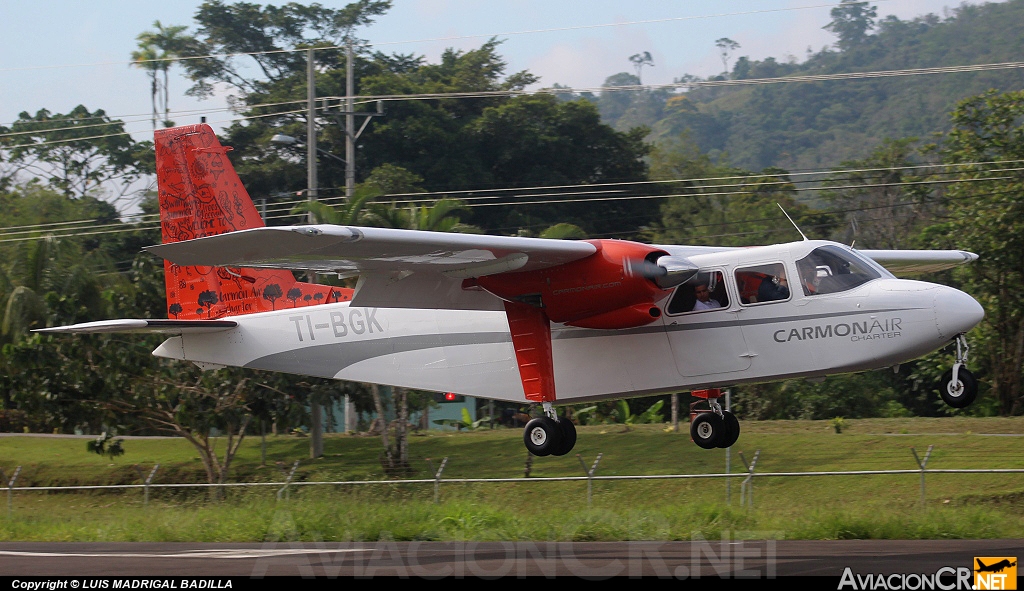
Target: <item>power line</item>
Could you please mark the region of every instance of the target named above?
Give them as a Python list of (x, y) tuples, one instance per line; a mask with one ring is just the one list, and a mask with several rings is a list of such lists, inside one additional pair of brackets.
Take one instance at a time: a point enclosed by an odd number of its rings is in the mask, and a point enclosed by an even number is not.
[[(8, 126), (15, 126), (21, 124), (65, 123), (69, 121), (80, 121), (101, 120), (106, 122), (44, 129), (38, 129), (0, 133), (0, 138), (65, 131), (73, 131), (87, 128), (102, 127), (113, 125), (151, 123), (151, 115), (137, 115), (115, 116), (107, 115), (103, 117), (90, 117), (74, 119), (55, 119), (42, 121), (30, 119), (26, 120), (19, 119)], [(212, 109), (190, 109), (170, 112), (169, 114), (176, 117), (201, 113), (205, 114), (221, 112), (232, 111), (232, 106)], [(305, 99), (289, 101), (246, 105), (246, 109), (252, 109), (306, 103)], [(288, 111), (284, 113), (303, 112), (301, 111)], [(123, 121), (126, 119), (135, 119), (137, 120)], [(141, 132), (125, 132), (129, 133), (143, 133)]]
[[(771, 9), (656, 19), (541, 29), (455, 36), (375, 43), (368, 43), (367, 46), (397, 45), (481, 38), (505, 37), (567, 31), (617, 27), (730, 17), (731, 16), (743, 16), (835, 7), (834, 3)], [(0, 68), (0, 73), (8, 72), (81, 67), (92, 67), (112, 65), (127, 66), (149, 63), (169, 63), (195, 60), (305, 52), (307, 48), (300, 49), (282, 49), (248, 52), (213, 54), (197, 56), (170, 57), (141, 60), (116, 61), (12, 68)], [(313, 48), (317, 50), (333, 50), (344, 49), (344, 45), (329, 45)], [(877, 2), (883, 2), (891, 0), (873, 0)]]
[[(734, 80), (714, 80), (683, 82), (655, 85), (631, 85), (582, 88), (545, 88), (533, 90), (507, 90), (436, 93), (422, 93), (398, 95), (360, 95), (352, 97), (321, 97), (326, 100), (352, 99), (362, 102), (385, 101), (395, 102), (417, 100), (489, 98), (541, 95), (573, 94), (583, 92), (631, 92), (661, 89), (689, 89), (705, 87), (741, 86), (871, 79), (1004, 70), (1024, 68), (1024, 62), (1004, 62), (972, 65), (845, 73)], [(12, 148), (43, 145), (126, 135), (131, 135), (130, 131), (120, 133), (8, 146)], [(217, 121), (213, 123), (226, 123), (306, 112), (304, 109), (264, 114), (234, 117)], [(306, 102), (301, 100), (269, 104), (295, 104)], [(326, 105), (315, 109), (324, 111), (334, 107)], [(257, 108), (264, 105), (256, 105), (247, 108)]]
[[(756, 179), (776, 178), (780, 176), (801, 176), (844, 175), (856, 173), (880, 173), (909, 170), (943, 168), (957, 168), (1022, 163), (1023, 159), (980, 162), (914, 165), (857, 169), (808, 171), (786, 175), (757, 174), (592, 184), (558, 185), (483, 190), (422, 193), (405, 193), (382, 195), (374, 201), (379, 203), (387, 201), (398, 204), (411, 205), (436, 201), (425, 197), (435, 195), (443, 197), (451, 194), (493, 192), (520, 192), (544, 190), (620, 187), (622, 192), (629, 188), (656, 185), (755, 179), (755, 182), (698, 185), (685, 188), (689, 192), (673, 194), (632, 195), (603, 198), (505, 202), (493, 204), (468, 204), (469, 207), (482, 206), (583, 202), (588, 201), (648, 199), (675, 197), (738, 195), (747, 194), (751, 191), (707, 192), (714, 189), (795, 185), (799, 183), (817, 183), (836, 179), (832, 178), (821, 179), (765, 181)], [(977, 182), (1008, 179), (1013, 177), (989, 177), (980, 179), (958, 179), (911, 181), (806, 187), (794, 187), (795, 191), (828, 190), (843, 190), (963, 182)], [(0, 228), (0, 237), (27, 234), (52, 225), (81, 224), (96, 221), (90, 219)], [(307, 203), (305, 199), (276, 202), (266, 209), (270, 213), (290, 211), (290, 206)], [(551, 193), (547, 196), (602, 194), (610, 191), (573, 192)], [(461, 201), (508, 198), (502, 195), (461, 197)], [(158, 213), (135, 216), (140, 222), (158, 222)], [(1019, 172), (1024, 168), (995, 168), (982, 171), (986, 173), (1001, 172)], [(345, 196), (321, 198), (319, 202), (330, 203), (345, 200)], [(119, 228), (122, 223), (111, 223), (91, 228)], [(512, 195), (526, 199), (546, 195), (542, 194)], [(394, 197), (414, 196), (422, 199), (395, 200)], [(930, 173), (944, 175), (959, 174), (955, 171)], [(292, 215), (268, 216), (271, 220)], [(323, 188), (327, 192), (333, 188)]]
[[(486, 204), (470, 204), (466, 207), (541, 205), (565, 203), (644, 200), (695, 197), (724, 197), (740, 195), (750, 195), (751, 191), (704, 191), (683, 193), (650, 195), (639, 195), (582, 199), (551, 200)], [(117, 227), (117, 224), (108, 224), (115, 229), (104, 229), (100, 226), (89, 232), (79, 232), (55, 235), (31, 236), (12, 238), (1, 238), (12, 234), (0, 234), (0, 243), (8, 243), (51, 238), (59, 238), (154, 230), (159, 227), (159, 220), (143, 222), (131, 228)], [(976, 179), (947, 179), (928, 181), (918, 181), (894, 183), (878, 183), (829, 187), (835, 189), (849, 189), (872, 188), (887, 186), (945, 185), (956, 183), (973, 183), (1016, 178), (1011, 176), (1001, 176)], [(266, 220), (296, 217), (291, 213), (281, 213), (266, 216)], [(816, 187), (794, 187), (795, 192), (816, 190)]]

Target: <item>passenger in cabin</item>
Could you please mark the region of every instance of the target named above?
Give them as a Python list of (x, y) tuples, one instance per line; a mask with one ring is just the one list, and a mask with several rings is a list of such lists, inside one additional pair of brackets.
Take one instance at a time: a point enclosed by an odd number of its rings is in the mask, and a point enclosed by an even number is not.
[(790, 294), (786, 277), (784, 271), (777, 276), (763, 279), (758, 288), (756, 302), (764, 302), (788, 299)]
[(711, 298), (711, 293), (707, 281), (694, 285), (694, 292), (696, 300), (692, 311), (700, 311), (721, 308), (722, 304), (715, 299)]

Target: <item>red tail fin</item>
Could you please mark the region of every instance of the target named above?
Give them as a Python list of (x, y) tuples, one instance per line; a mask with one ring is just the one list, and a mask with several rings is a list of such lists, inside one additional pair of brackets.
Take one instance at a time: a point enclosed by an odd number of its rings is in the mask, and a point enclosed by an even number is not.
[[(222, 146), (209, 126), (202, 124), (155, 131), (155, 141), (162, 242), (167, 243), (258, 227), (265, 225), (226, 155), (231, 148)], [(290, 271), (242, 268), (184, 267), (165, 262), (165, 278), (169, 317), (180, 319), (217, 318), (275, 310), (277, 305), (296, 307), (351, 300), (352, 289), (297, 282)]]

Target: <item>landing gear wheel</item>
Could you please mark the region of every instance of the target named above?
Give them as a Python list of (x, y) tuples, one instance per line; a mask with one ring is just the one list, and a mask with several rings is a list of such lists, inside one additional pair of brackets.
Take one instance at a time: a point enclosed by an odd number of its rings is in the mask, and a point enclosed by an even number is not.
[(550, 455), (557, 456), (562, 456), (568, 454), (573, 448), (576, 442), (577, 436), (575, 427), (571, 420), (565, 416), (557, 420), (557, 424), (561, 432), (561, 447), (556, 451), (552, 451)]
[(728, 448), (735, 444), (738, 439), (740, 432), (740, 423), (733, 413), (729, 411), (723, 411), (723, 416), (724, 428), (722, 440), (719, 442), (718, 447), (723, 448)]
[(977, 394), (977, 382), (972, 373), (965, 368), (961, 367), (957, 373), (957, 382), (953, 384), (952, 370), (948, 370), (943, 376), (939, 388), (941, 398), (949, 406), (955, 408), (964, 408), (971, 404), (975, 399)]
[(719, 443), (723, 438), (725, 428), (725, 424), (722, 418), (714, 412), (701, 412), (691, 423), (690, 431), (692, 440), (700, 447), (706, 449), (712, 449), (718, 447)]
[(561, 449), (562, 439), (562, 430), (555, 421), (547, 416), (532, 419), (527, 423), (524, 433), (524, 442), (528, 450), (536, 456), (547, 456)]

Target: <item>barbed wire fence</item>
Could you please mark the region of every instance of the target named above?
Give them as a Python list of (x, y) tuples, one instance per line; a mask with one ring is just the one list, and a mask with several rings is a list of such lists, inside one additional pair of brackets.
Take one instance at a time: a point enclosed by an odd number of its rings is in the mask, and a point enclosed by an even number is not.
[(762, 451), (757, 449), (749, 463), (741, 451), (739, 455), (744, 467), (742, 472), (686, 474), (612, 475), (598, 475), (597, 471), (604, 454), (599, 452), (589, 468), (581, 454), (575, 454), (584, 472), (581, 476), (484, 478), (444, 478), (443, 473), (449, 462), (448, 456), (442, 459), (436, 471), (433, 462), (428, 460), (432, 477), (415, 479), (299, 481), (293, 480), (301, 461), (296, 460), (289, 469), (281, 465), (284, 481), (217, 483), (153, 483), (154, 478), (160, 465), (156, 464), (147, 475), (139, 466), (133, 466), (142, 483), (130, 484), (48, 486), (15, 486), (23, 466), (17, 466), (10, 479), (0, 467), (0, 481), (7, 490), (7, 516), (12, 516), (12, 500), (14, 493), (56, 493), (82, 491), (105, 491), (143, 489), (144, 505), (148, 505), (151, 489), (177, 490), (186, 489), (231, 489), (267, 487), (276, 488), (276, 501), (289, 502), (291, 488), (324, 486), (343, 487), (414, 485), (431, 485), (435, 504), (440, 503), (441, 485), (504, 483), (527, 485), (555, 482), (586, 482), (587, 509), (592, 508), (594, 483), (601, 482), (718, 479), (742, 479), (740, 489), (740, 507), (753, 508), (754, 479), (896, 475), (914, 475), (920, 477), (920, 503), (923, 508), (926, 503), (926, 476), (941, 474), (1023, 474), (1024, 468), (927, 468), (935, 446), (930, 444), (922, 459), (915, 448), (910, 449), (918, 469), (882, 469), (756, 472), (756, 466)]

